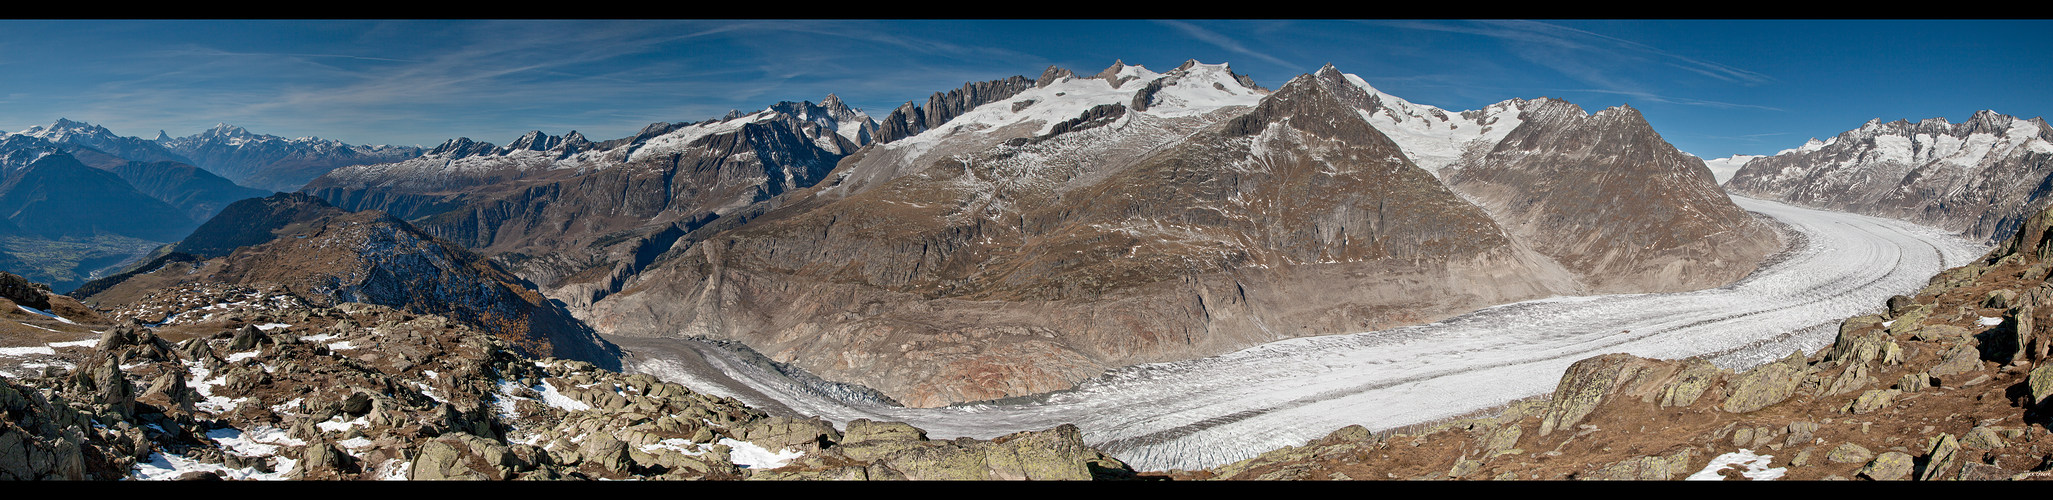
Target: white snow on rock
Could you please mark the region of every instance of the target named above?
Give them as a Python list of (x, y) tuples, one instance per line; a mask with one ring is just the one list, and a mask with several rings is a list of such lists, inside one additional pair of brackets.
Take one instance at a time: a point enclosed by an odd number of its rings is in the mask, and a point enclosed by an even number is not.
[(177, 454), (160, 453), (151, 453), (147, 461), (138, 462), (131, 471), (130, 479), (152, 481), (173, 480), (188, 472), (213, 471), (224, 479), (239, 480), (285, 480), (284, 475), (290, 471), (293, 462), (282, 457), (278, 459), (280, 463), (276, 468), (279, 472), (265, 473), (251, 468), (235, 469), (220, 465), (196, 461)]
[(207, 436), (234, 453), (247, 457), (261, 457), (277, 455), (280, 446), (305, 446), (307, 442), (292, 437), (285, 431), (276, 427), (260, 425), (247, 432), (233, 428), (214, 429), (207, 432)]
[(333, 417), (328, 421), (317, 423), (316, 427), (325, 432), (344, 432), (352, 428), (360, 426), (368, 426), (367, 417), (358, 417), (352, 420), (344, 421), (342, 416), (338, 415)]
[(753, 443), (727, 438), (723, 438), (717, 443), (730, 446), (730, 456), (734, 464), (755, 469), (772, 469), (784, 466), (790, 461), (803, 456), (802, 452), (787, 449), (774, 452)]
[(2004, 320), (2000, 317), (1980, 317), (1978, 324), (1985, 326), (1991, 326), (2000, 325)]
[(571, 398), (563, 394), (545, 380), (544, 382), (531, 388), (542, 395), (542, 401), (550, 406), (568, 411), (584, 411), (593, 409), (589, 404)]
[(1381, 104), (1378, 110), (1357, 110), (1362, 117), (1400, 147), (1414, 164), (1437, 175), (1444, 168), (1458, 163), (1464, 152), (1474, 149), (1486, 152), (1522, 123), (1521, 113), (1535, 102), (1515, 99), (1492, 104), (1481, 110), (1451, 113), (1433, 106), (1417, 104), (1377, 90), (1356, 74), (1343, 74), (1346, 81), (1377, 97)]
[(1723, 454), (1711, 460), (1705, 468), (1689, 476), (1684, 480), (1700, 481), (1707, 480), (1716, 481), (1726, 479), (1719, 473), (1727, 468), (1739, 467), (1743, 476), (1755, 481), (1779, 480), (1786, 472), (1786, 468), (1768, 468), (1773, 455), (1756, 455), (1751, 449), (1742, 449), (1737, 452)]
[(291, 324), (279, 323), (266, 323), (255, 326), (262, 331), (267, 331), (291, 327)]

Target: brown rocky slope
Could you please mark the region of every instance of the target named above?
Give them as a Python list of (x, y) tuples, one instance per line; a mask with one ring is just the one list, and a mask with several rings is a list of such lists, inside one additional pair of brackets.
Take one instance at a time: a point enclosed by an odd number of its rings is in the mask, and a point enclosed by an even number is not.
[(376, 211), (348, 213), (306, 194), (283, 193), (270, 197), (236, 202), (166, 254), (133, 270), (85, 285), (77, 292), (95, 307), (121, 310), (148, 323), (178, 323), (206, 313), (192, 308), (137, 309), (144, 299), (182, 285), (202, 283), (281, 288), (310, 303), (326, 307), (345, 302), (377, 303), (424, 314), (441, 314), (491, 332), (533, 354), (558, 356), (617, 368), (618, 350), (511, 274), (466, 249), (432, 237), (406, 223)]
[[(1092, 108), (1062, 132), (1010, 141), (967, 158), (943, 159), (855, 193), (827, 195), (832, 185), (795, 194), (789, 204), (677, 253), (592, 309), (594, 327), (622, 335), (696, 335), (733, 339), (828, 379), (864, 384), (915, 407), (1058, 391), (1116, 366), (1210, 355), (1288, 337), (1365, 330), (1426, 321), (1494, 304), (1544, 296), (1575, 288), (1573, 277), (1510, 240), (1480, 209), (1461, 200), (1312, 78), (1302, 77), (1266, 96), (1252, 109), (1226, 109), (1208, 126), (1175, 136), (1141, 156), (1067, 157), (1064, 152), (1111, 142), (1166, 120), (1115, 103)], [(1209, 68), (1191, 64), (1160, 79), (1200, 79)]]
[(709, 395), (642, 375), (624, 375), (575, 361), (527, 358), (506, 341), (449, 318), (359, 303), (312, 307), (287, 292), (199, 284), (170, 289), (138, 305), (147, 308), (178, 307), (182, 302), (210, 302), (212, 314), (200, 321), (152, 328), (133, 321), (30, 340), (12, 333), (13, 318), (0, 316), (0, 347), (31, 340), (49, 346), (39, 369), (24, 368), (13, 351), (0, 352), (0, 434), (0, 480), (37, 479), (890, 479), (1113, 479), (1134, 477), (1126, 466), (1085, 446), (1073, 425), (982, 440), (931, 441), (919, 429), (897, 423), (854, 421), (839, 430), (825, 421), (771, 416), (728, 398)]
[(1654, 360), (1613, 353), (1573, 364), (1552, 396), (1513, 404), (1499, 412), (1382, 433), (1352, 426), (1310, 443), (1208, 470), (1176, 473), (1176, 477), (1228, 479), (1677, 479), (1695, 475), (1712, 478), (1988, 480), (2053, 478), (2053, 441), (2048, 396), (2053, 394), (2053, 343), (2045, 329), (2052, 303), (2053, 210), (2030, 217), (2016, 235), (1976, 262), (1943, 272), (1915, 295), (1891, 297), (1884, 312), (1845, 319), (1833, 345), (1807, 357), (1800, 353), (1742, 372), (1720, 369), (1703, 360)]

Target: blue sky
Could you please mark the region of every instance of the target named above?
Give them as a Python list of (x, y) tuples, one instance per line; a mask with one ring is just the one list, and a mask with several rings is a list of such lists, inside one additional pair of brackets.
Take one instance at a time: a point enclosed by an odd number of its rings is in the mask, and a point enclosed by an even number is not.
[(1270, 89), (1329, 62), (1392, 95), (1458, 112), (1510, 98), (1555, 97), (1595, 110), (1626, 103), (1640, 110), (1671, 144), (1709, 159), (1738, 153), (1767, 154), (1857, 127), (1871, 118), (1963, 120), (1981, 108), (2021, 117), (2053, 115), (2052, 21), (1424, 21), (1388, 20), (826, 21), (0, 21), (0, 130), (16, 131), (66, 118), (101, 124), (124, 136), (192, 135), (220, 121), (280, 136), (318, 136), (358, 144), (433, 144), (459, 136), (502, 144), (531, 129), (560, 134), (576, 129), (596, 141), (630, 135), (652, 121), (702, 121), (733, 109), (756, 110), (782, 100), (819, 100), (830, 92), (879, 118), (898, 105), (975, 80), (1037, 75), (1051, 63), (1088, 75), (1119, 59), (1163, 72), (1188, 59), (1228, 63)]

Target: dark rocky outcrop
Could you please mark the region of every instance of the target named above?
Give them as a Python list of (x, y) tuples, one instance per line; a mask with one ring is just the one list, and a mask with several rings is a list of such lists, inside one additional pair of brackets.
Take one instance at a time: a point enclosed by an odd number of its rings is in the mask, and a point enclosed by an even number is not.
[[(966, 83), (963, 87), (942, 93), (938, 91), (928, 98), (924, 107), (910, 101), (896, 109), (878, 124), (877, 143), (889, 143), (935, 128), (976, 107), (1009, 98), (1035, 85), (1036, 81), (1023, 76), (1014, 76), (1004, 79)], [(1049, 79), (1046, 72), (1042, 79)]]

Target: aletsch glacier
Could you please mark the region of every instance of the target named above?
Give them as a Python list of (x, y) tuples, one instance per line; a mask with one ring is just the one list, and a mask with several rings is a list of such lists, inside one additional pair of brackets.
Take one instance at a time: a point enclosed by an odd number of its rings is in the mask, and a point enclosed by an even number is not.
[(718, 349), (691, 348), (689, 340), (670, 340), (676, 351), (695, 350), (722, 374), (692, 373), (676, 363), (642, 361), (629, 368), (741, 398), (748, 403), (844, 423), (857, 418), (902, 421), (927, 430), (933, 438), (986, 437), (1074, 422), (1088, 442), (1142, 470), (1194, 469), (1234, 462), (1279, 447), (1297, 445), (1350, 424), (1383, 429), (1461, 415), (1551, 391), (1567, 367), (1578, 359), (1618, 352), (1669, 359), (1703, 356), (1726, 368), (1741, 368), (1828, 345), (1839, 319), (1877, 309), (1888, 296), (1916, 291), (1935, 273), (1978, 256), (1987, 248), (1935, 229), (1904, 222), (1733, 197), (1743, 208), (1773, 217), (1801, 235), (1784, 255), (1742, 281), (1720, 288), (1681, 293), (1561, 297), (1498, 306), (1427, 325), (1280, 341), (1210, 358), (1127, 367), (1064, 391), (1025, 401), (916, 409), (830, 396)]

